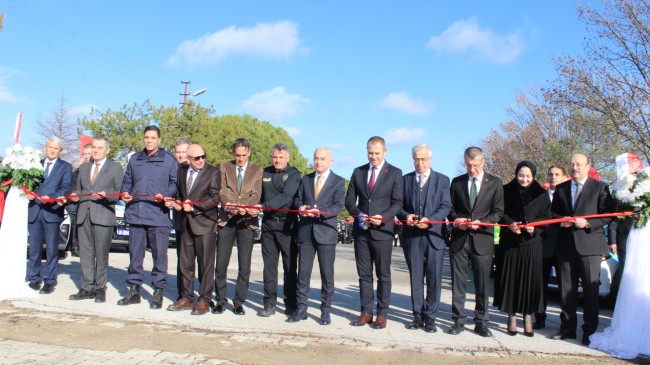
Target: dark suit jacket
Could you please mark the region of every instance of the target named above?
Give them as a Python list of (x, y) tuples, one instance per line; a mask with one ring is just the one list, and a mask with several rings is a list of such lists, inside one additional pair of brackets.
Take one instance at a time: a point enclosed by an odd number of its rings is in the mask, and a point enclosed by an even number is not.
[[(69, 192), (72, 182), (72, 168), (71, 164), (59, 158), (51, 168), (49, 175), (33, 192), (41, 196), (47, 196), (50, 198), (56, 198), (60, 196), (64, 196)], [(65, 209), (56, 203), (44, 203), (38, 199), (29, 201), (28, 210), (28, 222), (33, 223), (36, 219), (40, 210), (45, 221), (51, 223), (58, 223), (63, 221)]]
[[(503, 189), (503, 184), (499, 178), (485, 172), (482, 180), (474, 208), (470, 210), (469, 203), (468, 174), (464, 174), (457, 177), (452, 180), (450, 188), (450, 192), (452, 201), (452, 209), (448, 217), (451, 222), (458, 218), (468, 218), (471, 220), (478, 220), (485, 223), (498, 223), (502, 216), (504, 208)], [(457, 252), (462, 248), (469, 234), (473, 236), (474, 245), (479, 255), (490, 255), (494, 253), (494, 227), (480, 226), (478, 230), (462, 230), (456, 227), (452, 228), (452, 234), (450, 242), (450, 251)]]
[[(241, 205), (253, 206), (260, 203), (262, 188), (262, 180), (263, 170), (261, 166), (249, 162), (245, 171), (242, 183), (241, 193), (238, 192), (237, 174), (235, 160), (220, 164), (220, 190), (219, 197), (222, 204), (232, 203), (234, 204), (238, 203)], [(218, 222), (219, 226), (225, 226), (233, 216), (228, 209), (224, 207), (219, 211)], [(259, 226), (258, 218), (246, 214), (244, 218), (249, 229), (254, 230)]]
[[(450, 186), (449, 177), (431, 170), (430, 170), (428, 179), (423, 189), (424, 201), (424, 209), (423, 214), (429, 221), (445, 221), (451, 209)], [(445, 248), (446, 225), (442, 224), (429, 225), (429, 228), (426, 230), (404, 224), (402, 230), (402, 238), (405, 243), (414, 241), (427, 240), (434, 248), (439, 249)], [(415, 191), (417, 183), (415, 171), (403, 176), (404, 191), (403, 198), (403, 206), (398, 216), (401, 220), (406, 220), (407, 215), (412, 214), (416, 214), (417, 204)]]
[[(353, 172), (347, 192), (346, 196), (345, 205), (349, 213), (356, 216), (362, 213), (368, 216), (381, 215), (384, 219), (381, 225), (377, 226), (371, 225), (369, 228), (371, 237), (376, 240), (390, 240), (394, 239), (394, 221), (393, 219), (402, 208), (403, 182), (401, 170), (393, 166), (385, 161), (383, 167), (376, 179), (372, 194), (368, 193), (369, 163), (356, 168)], [(359, 225), (359, 219), (355, 217), (355, 223), (353, 227), (353, 231), (355, 235), (362, 234), (363, 230)]]
[(304, 176), (301, 181), (293, 207), (297, 209), (304, 205), (311, 206), (317, 205), (318, 209), (329, 214), (322, 214), (317, 217), (301, 217), (298, 224), (297, 237), (297, 242), (315, 242), (319, 244), (338, 244), (337, 219), (338, 215), (343, 209), (345, 197), (345, 180), (331, 171), (322, 187), (318, 199), (314, 198), (315, 184), (315, 172)]
[[(517, 222), (526, 222), (531, 223), (539, 221), (547, 220), (551, 218), (550, 202), (546, 191), (537, 181), (533, 181), (523, 193), (516, 178), (504, 186), (504, 213), (500, 222), (507, 225)], [(528, 245), (541, 243), (542, 239), (542, 235), (546, 230), (546, 226), (536, 226), (532, 235), (523, 228), (521, 234), (517, 235), (507, 227), (501, 227), (500, 234), (500, 243), (503, 247)]]
[[(612, 212), (612, 198), (607, 184), (588, 177), (575, 204), (576, 209), (572, 208), (571, 187), (572, 181), (570, 180), (558, 185), (554, 193), (551, 209), (554, 217), (581, 216)], [(558, 240), (556, 249), (557, 255), (569, 255), (574, 244), (578, 254), (583, 256), (606, 255), (608, 250), (607, 241), (602, 228), (610, 222), (610, 218), (588, 219), (590, 227), (586, 229), (578, 229), (574, 227), (558, 229)]]
[[(119, 193), (121, 188), (124, 172), (121, 165), (113, 161), (106, 159), (97, 177), (94, 185), (90, 185), (91, 173), (94, 162), (88, 162), (81, 165), (78, 170), (74, 184), (73, 192), (79, 195), (84, 194), (89, 194), (103, 191), (108, 194)], [(81, 196), (77, 205), (77, 223), (81, 224), (89, 215), (91, 223), (103, 226), (112, 226), (116, 225), (115, 211), (115, 204), (120, 197), (114, 196), (108, 196), (104, 199), (97, 199), (90, 196)]]
[(188, 221), (193, 235), (204, 235), (210, 233), (216, 232), (217, 226), (220, 183), (220, 172), (218, 168), (206, 163), (199, 173), (194, 178), (189, 196), (187, 193), (187, 179), (189, 172), (189, 165), (180, 165), (178, 172), (178, 200), (183, 201), (187, 200), (201, 202), (209, 202), (209, 204), (200, 204), (192, 205), (193, 211), (188, 213), (183, 210), (174, 212), (179, 218), (181, 230), (185, 228)]
[[(547, 259), (555, 256), (556, 247), (558, 230), (559, 230), (559, 224), (552, 224), (547, 226), (547, 227), (541, 235), (542, 239), (542, 254), (543, 258)], [(546, 196), (549, 202), (549, 207), (552, 202), (549, 197), (547, 192)]]

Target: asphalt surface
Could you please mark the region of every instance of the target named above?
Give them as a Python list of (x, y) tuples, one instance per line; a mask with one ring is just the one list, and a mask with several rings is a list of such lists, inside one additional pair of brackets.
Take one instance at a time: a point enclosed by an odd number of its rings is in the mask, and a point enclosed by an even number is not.
[[(451, 323), (451, 283), (448, 257), (444, 262), (442, 302), (438, 316), (438, 332), (431, 334), (418, 330), (409, 330), (404, 327), (412, 320), (408, 272), (401, 248), (393, 248), (391, 309), (387, 328), (380, 331), (369, 326), (355, 327), (349, 325), (359, 313), (358, 281), (352, 245), (338, 245), (335, 272), (335, 290), (331, 325), (323, 326), (318, 323), (320, 282), (318, 267), (315, 263), (311, 284), (309, 318), (298, 323), (288, 323), (282, 310), (267, 319), (256, 315), (262, 307), (263, 284), (262, 279), (262, 261), (260, 245), (256, 244), (254, 248), (249, 296), (245, 305), (246, 315), (238, 316), (233, 313), (230, 304), (223, 314), (190, 315), (189, 311), (173, 312), (164, 309), (176, 298), (176, 248), (169, 249), (169, 276), (162, 310), (151, 310), (148, 304), (153, 290), (149, 284), (143, 285), (143, 303), (122, 307), (115, 304), (127, 290), (126, 278), (129, 256), (125, 250), (111, 251), (107, 302), (99, 305), (91, 300), (69, 301), (69, 295), (76, 293), (79, 282), (79, 258), (69, 257), (59, 262), (58, 286), (52, 294), (26, 299), (12, 300), (11, 304), (18, 309), (26, 309), (52, 316), (95, 316), (105, 319), (125, 320), (201, 330), (227, 334), (234, 340), (292, 344), (296, 346), (316, 346), (320, 344), (337, 344), (372, 350), (407, 350), (436, 353), (482, 356), (506, 356), (510, 354), (527, 354), (535, 356), (567, 356), (610, 357), (606, 354), (580, 345), (581, 332), (576, 340), (557, 341), (547, 337), (559, 329), (559, 312), (557, 295), (551, 298), (548, 311), (547, 327), (536, 332), (533, 338), (522, 336), (521, 322), (518, 336), (509, 336), (505, 329), (506, 315), (491, 307), (491, 329), (494, 334), (493, 338), (483, 338), (472, 332), (472, 325), (468, 322), (468, 330), (456, 336), (445, 334)], [(236, 252), (233, 251), (229, 272), (228, 295), (230, 299), (234, 294), (234, 280), (236, 276)], [(466, 306), (469, 316), (473, 315), (473, 289), (470, 279)], [(601, 309), (600, 330), (609, 325), (612, 311)], [(145, 281), (150, 282), (151, 257), (148, 252), (145, 258)], [(20, 346), (16, 343), (5, 342), (2, 346)], [(282, 309), (282, 300), (278, 299), (278, 305)], [(580, 312), (578, 326), (582, 325)]]

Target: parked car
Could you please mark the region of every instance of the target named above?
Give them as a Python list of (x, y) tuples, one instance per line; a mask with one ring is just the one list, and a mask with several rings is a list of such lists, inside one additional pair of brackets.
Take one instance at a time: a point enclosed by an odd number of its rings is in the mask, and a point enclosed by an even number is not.
[[(600, 266), (600, 277), (599, 296), (604, 299), (606, 303), (608, 298), (609, 299), (613, 277), (618, 267), (618, 262), (610, 256), (604, 256)], [(549, 289), (552, 290), (559, 291), (559, 284), (557, 278), (557, 274), (554, 267), (552, 267), (549, 283)], [(579, 281), (578, 293), (582, 293), (583, 290), (581, 282)]]
[[(119, 199), (115, 206), (116, 218), (117, 225), (114, 228), (113, 238), (111, 244), (113, 246), (128, 246), (129, 232), (129, 224), (126, 223), (124, 217), (124, 212), (126, 207), (126, 203)], [(170, 245), (176, 245), (176, 232), (171, 222), (172, 213), (170, 210)]]
[[(69, 217), (67, 213), (65, 213), (64, 218), (60, 225), (59, 230), (59, 239), (58, 246), (59, 258), (62, 259), (67, 257), (67, 252), (69, 248), (69, 243), (71, 231), (71, 222)], [(28, 231), (27, 244), (27, 253), (29, 253), (29, 233)], [(44, 260), (46, 259), (45, 250), (45, 246), (44, 244), (42, 259)]]

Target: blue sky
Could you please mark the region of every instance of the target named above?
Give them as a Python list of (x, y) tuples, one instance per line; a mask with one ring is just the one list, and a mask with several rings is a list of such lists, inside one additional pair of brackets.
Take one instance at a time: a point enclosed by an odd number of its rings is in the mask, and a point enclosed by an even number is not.
[(92, 106), (103, 110), (149, 99), (155, 105), (179, 105), (184, 81), (191, 81), (190, 92), (205, 88), (209, 90), (194, 101), (216, 108), (217, 114), (249, 114), (287, 129), (308, 159), (318, 145), (331, 146), (334, 152), (334, 171), (348, 178), (354, 167), (367, 162), (364, 142), (373, 135), (383, 136), (389, 145), (386, 160), (408, 172), (413, 170), (410, 149), (415, 143), (427, 143), (433, 148), (432, 168), (452, 177), (458, 174), (464, 148), (477, 143), (507, 118), (505, 107), (514, 104), (518, 90), (538, 87), (556, 76), (552, 56), (580, 54), (585, 32), (572, 1), (331, 1), (126, 1), (0, 0), (0, 12), (5, 13), (5, 27), (0, 33), (0, 127), (6, 132), (0, 135), (0, 151), (11, 144), (16, 114), (23, 111), (22, 144), (33, 142), (35, 120), (45, 120), (64, 92), (75, 117), (84, 115)]

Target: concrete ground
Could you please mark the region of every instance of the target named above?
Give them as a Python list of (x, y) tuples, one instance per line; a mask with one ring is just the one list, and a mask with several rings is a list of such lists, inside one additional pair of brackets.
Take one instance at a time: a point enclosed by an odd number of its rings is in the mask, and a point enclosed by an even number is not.
[[(393, 284), (388, 327), (378, 331), (369, 326), (354, 327), (349, 324), (359, 313), (358, 281), (352, 245), (339, 245), (337, 249), (335, 289), (331, 326), (321, 326), (318, 322), (320, 313), (318, 300), (320, 287), (318, 266), (314, 265), (310, 298), (309, 319), (298, 323), (287, 323), (282, 311), (267, 319), (255, 315), (262, 307), (262, 261), (260, 245), (256, 244), (254, 249), (250, 287), (245, 316), (234, 315), (229, 304), (227, 312), (217, 315), (191, 316), (189, 311), (171, 312), (164, 309), (176, 298), (176, 253), (174, 247), (169, 250), (169, 277), (162, 310), (150, 310), (147, 302), (151, 299), (152, 287), (143, 285), (143, 303), (122, 307), (116, 305), (117, 300), (128, 290), (125, 282), (129, 260), (128, 252), (121, 250), (111, 251), (107, 303), (97, 304), (91, 300), (71, 301), (67, 297), (76, 292), (79, 284), (79, 258), (69, 257), (59, 262), (59, 283), (54, 293), (27, 299), (13, 300), (0, 307), (0, 312), (20, 318), (27, 312), (56, 321), (82, 321), (97, 318), (106, 323), (113, 321), (134, 321), (163, 327), (170, 331), (193, 331), (247, 343), (286, 345), (304, 348), (333, 345), (340, 345), (359, 350), (403, 351), (449, 355), (497, 357), (505, 358), (515, 355), (532, 355), (540, 358), (555, 357), (562, 359), (577, 357), (601, 361), (612, 360), (607, 354), (587, 348), (579, 343), (581, 335), (579, 330), (577, 340), (558, 341), (547, 338), (559, 329), (559, 310), (556, 296), (552, 298), (548, 311), (547, 328), (535, 332), (533, 339), (520, 335), (514, 336), (507, 335), (505, 328), (506, 316), (491, 306), (491, 313), (493, 338), (482, 338), (471, 331), (471, 322), (464, 333), (454, 337), (445, 333), (451, 324), (451, 286), (449, 260), (445, 259), (442, 300), (437, 322), (439, 332), (431, 334), (418, 330), (409, 330), (404, 327), (412, 319), (408, 272), (401, 248), (394, 248), (392, 266)], [(134, 363), (135, 358), (150, 362), (178, 357), (165, 363), (230, 363), (226, 360), (188, 353), (173, 355), (162, 348), (157, 351), (138, 353), (120, 352), (119, 358), (126, 363)], [(0, 325), (0, 353), (20, 354), (20, 348), (29, 353), (35, 347), (29, 342), (13, 341)], [(228, 297), (232, 299), (236, 274), (236, 251), (233, 251), (229, 273)], [(609, 325), (612, 311), (601, 310), (600, 330)], [(37, 351), (50, 354), (71, 349), (46, 346)], [(145, 258), (146, 282), (150, 281), (151, 258), (149, 252)], [(472, 295), (468, 294), (467, 309), (471, 317), (474, 304)], [(0, 355), (0, 363), (32, 363), (13, 361)], [(99, 353), (89, 355), (90, 360), (103, 356)], [(77, 363), (83, 363), (87, 359), (82, 356)], [(137, 341), (133, 345), (133, 351), (139, 348)], [(32, 343), (40, 343), (37, 338)]]

